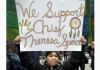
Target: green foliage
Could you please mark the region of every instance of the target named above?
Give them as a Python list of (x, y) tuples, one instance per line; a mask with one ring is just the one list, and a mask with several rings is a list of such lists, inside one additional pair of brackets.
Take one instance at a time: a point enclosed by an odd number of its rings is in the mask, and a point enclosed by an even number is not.
[(92, 16), (93, 13), (92, 12), (93, 10), (93, 6), (92, 8), (93, 4), (93, 0), (86, 0), (86, 13), (88, 26), (88, 42), (91, 43), (93, 39), (94, 34), (93, 36), (92, 26), (91, 23), (92, 25), (92, 19), (93, 21)]
[(15, 0), (7, 0), (7, 40), (14, 40), (14, 39), (18, 34), (19, 36), (18, 26), (17, 15), (16, 11)]
[(18, 28), (8, 27), (7, 30), (7, 40), (14, 40), (17, 35), (19, 35)]

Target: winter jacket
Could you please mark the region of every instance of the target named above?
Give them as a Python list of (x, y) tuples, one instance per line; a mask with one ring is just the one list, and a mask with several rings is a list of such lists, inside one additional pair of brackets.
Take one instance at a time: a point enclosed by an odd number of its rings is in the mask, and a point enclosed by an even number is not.
[(52, 67), (48, 66), (50, 65), (44, 64), (41, 68), (41, 70), (63, 70), (63, 67), (60, 65), (56, 65)]

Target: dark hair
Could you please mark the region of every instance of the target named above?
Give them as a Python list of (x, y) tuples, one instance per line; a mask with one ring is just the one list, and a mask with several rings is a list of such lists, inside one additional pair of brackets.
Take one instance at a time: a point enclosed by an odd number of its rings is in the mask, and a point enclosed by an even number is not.
[(59, 53), (55, 51), (49, 51), (45, 53), (45, 57), (47, 58), (47, 56), (53, 52), (55, 52), (58, 56), (59, 58)]
[(12, 52), (14, 50), (15, 46), (13, 41), (7, 41), (7, 50), (12, 49)]

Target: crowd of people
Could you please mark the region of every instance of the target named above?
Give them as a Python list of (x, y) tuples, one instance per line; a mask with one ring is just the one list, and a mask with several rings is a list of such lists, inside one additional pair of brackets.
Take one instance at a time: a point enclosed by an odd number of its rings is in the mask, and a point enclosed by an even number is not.
[[(79, 66), (81, 70), (85, 70), (85, 64), (89, 63), (88, 62), (88, 58), (85, 56), (85, 52), (88, 52), (89, 53), (92, 60), (91, 61), (91, 69), (94, 70), (94, 44), (93, 42), (91, 46), (88, 46), (88, 48), (82, 48), (82, 51), (61, 51), (63, 52), (59, 51), (58, 52), (56, 51), (45, 51), (47, 52), (38, 51), (22, 52), (20, 52), (20, 46), (18, 42), (12, 41), (7, 41), (7, 70), (79, 70)], [(44, 61), (42, 65), (40, 62), (41, 58), (40, 57), (40, 56), (43, 57)], [(64, 60), (62, 59), (64, 56)], [(84, 46), (85, 45), (81, 46), (84, 47)], [(43, 52), (44, 54), (44, 55), (42, 54)]]

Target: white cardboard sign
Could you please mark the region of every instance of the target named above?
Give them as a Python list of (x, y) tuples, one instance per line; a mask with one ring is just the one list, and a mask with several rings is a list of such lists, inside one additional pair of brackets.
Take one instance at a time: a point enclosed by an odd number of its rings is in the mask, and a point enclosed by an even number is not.
[(81, 45), (80, 38), (82, 35), (82, 31), (83, 21), (85, 5), (85, 0), (16, 0), (16, 5), (18, 20), (20, 36), (21, 36), (20, 46), (20, 50), (23, 51), (81, 51)]

